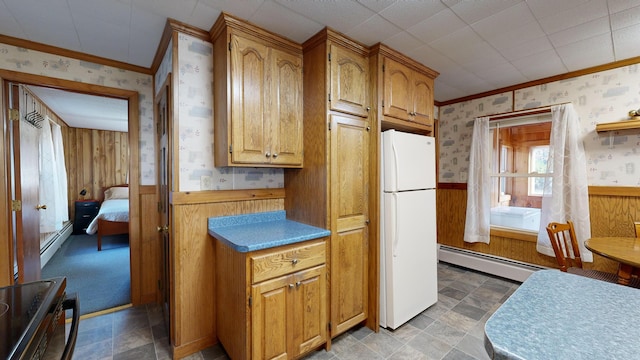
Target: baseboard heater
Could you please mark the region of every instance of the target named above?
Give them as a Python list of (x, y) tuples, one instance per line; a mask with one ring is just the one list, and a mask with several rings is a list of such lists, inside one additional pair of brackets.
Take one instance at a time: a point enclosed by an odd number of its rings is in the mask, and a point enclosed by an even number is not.
[(517, 261), (497, 256), (466, 250), (444, 245), (439, 245), (438, 260), (444, 262), (460, 266), (509, 279), (521, 282), (527, 279), (529, 275), (536, 271), (549, 268), (541, 266)]
[(55, 253), (71, 234), (73, 230), (72, 222), (66, 222), (63, 226), (63, 228), (50, 238), (40, 252), (41, 258), (41, 267), (44, 267), (47, 263), (53, 256)]

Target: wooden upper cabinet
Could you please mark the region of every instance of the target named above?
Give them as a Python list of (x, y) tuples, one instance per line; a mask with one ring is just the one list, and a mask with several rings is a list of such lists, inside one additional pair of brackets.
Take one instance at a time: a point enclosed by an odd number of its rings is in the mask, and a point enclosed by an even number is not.
[(397, 61), (385, 57), (383, 65), (383, 114), (385, 117), (389, 116), (400, 120), (417, 123), (422, 125), (433, 126), (433, 77), (414, 70), (407, 66)]
[(331, 43), (329, 56), (330, 64), (330, 110), (343, 112), (362, 117), (368, 117), (370, 107), (369, 88), (369, 58), (337, 45)]
[(216, 166), (287, 167), (302, 167), (302, 159), (303, 143), (302, 139), (303, 95), (302, 50), (300, 45), (243, 21), (223, 13), (210, 31), (214, 45), (214, 154)]

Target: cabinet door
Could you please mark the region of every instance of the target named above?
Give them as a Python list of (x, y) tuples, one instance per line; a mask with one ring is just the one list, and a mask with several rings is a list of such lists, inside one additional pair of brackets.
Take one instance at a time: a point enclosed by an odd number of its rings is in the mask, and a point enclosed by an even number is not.
[(368, 226), (369, 138), (368, 122), (350, 117), (332, 115), (331, 147), (331, 232), (330, 271), (332, 278), (330, 289), (332, 337), (343, 332), (367, 317), (367, 303), (368, 281), (367, 269), (368, 249)]
[(433, 126), (433, 79), (421, 73), (413, 72), (412, 82), (413, 84), (413, 121), (426, 125)]
[(409, 113), (413, 110), (412, 85), (411, 80), (412, 72), (409, 68), (395, 61), (388, 58), (384, 58), (384, 69), (383, 80), (384, 94), (383, 98), (384, 104), (383, 115), (389, 116), (404, 120), (409, 120)]
[(294, 323), (291, 328), (292, 332), (292, 340), (293, 348), (291, 352), (293, 356), (296, 356), (314, 349), (326, 342), (327, 336), (327, 322), (326, 269), (325, 265), (320, 266), (299, 272), (293, 275), (295, 283), (295, 289), (292, 295), (292, 315)]
[(303, 131), (303, 86), (302, 57), (272, 48), (272, 90), (271, 94), (273, 98), (270, 105), (271, 144), (267, 150), (271, 155), (270, 163), (274, 164), (291, 165), (302, 165)]
[(268, 61), (268, 49), (265, 44), (233, 34), (231, 38), (230, 62), (231, 72), (231, 129), (232, 163), (267, 163), (269, 159), (265, 157), (266, 147), (265, 142), (268, 138), (268, 120), (265, 114), (265, 101), (270, 95), (270, 89), (267, 83)]
[(330, 47), (330, 72), (331, 82), (330, 109), (363, 117), (368, 117), (369, 99), (369, 70), (368, 59), (354, 52), (332, 44)]
[(290, 357), (288, 351), (288, 340), (287, 328), (291, 328), (292, 324), (292, 320), (289, 314), (288, 305), (290, 294), (294, 290), (292, 280), (289, 275), (278, 278), (253, 285), (252, 290), (252, 323), (251, 327), (252, 331), (251, 337), (252, 341), (252, 359), (286, 359)]

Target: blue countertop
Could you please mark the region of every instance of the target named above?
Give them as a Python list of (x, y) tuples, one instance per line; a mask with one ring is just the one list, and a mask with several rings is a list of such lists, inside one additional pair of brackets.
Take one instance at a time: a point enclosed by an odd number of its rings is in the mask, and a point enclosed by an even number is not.
[(532, 274), (514, 293), (488, 320), (485, 325), (485, 347), (491, 359), (524, 359), (528, 360), (543, 359), (637, 359), (640, 355), (640, 290), (628, 287), (566, 273), (556, 270), (541, 270)]
[(330, 235), (330, 231), (298, 222), (287, 220), (285, 210), (233, 216), (213, 217), (208, 219), (208, 231), (210, 235), (224, 242), (239, 252), (247, 252), (275, 247), (323, 237)]

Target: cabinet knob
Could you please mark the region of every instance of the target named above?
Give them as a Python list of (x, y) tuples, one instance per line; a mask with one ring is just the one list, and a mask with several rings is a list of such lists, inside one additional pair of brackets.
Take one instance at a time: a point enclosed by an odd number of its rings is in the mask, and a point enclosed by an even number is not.
[(273, 158), (277, 158), (278, 157), (278, 153), (274, 153), (272, 156)]
[(37, 205), (36, 208), (36, 210), (46, 210), (47, 208), (47, 206), (45, 205)]
[(270, 152), (266, 152), (265, 155), (267, 158), (271, 157), (271, 153)]
[(301, 281), (297, 281), (299, 282), (296, 282), (295, 286), (298, 287), (301, 285)]
[(290, 284), (288, 285), (290, 289), (294, 288), (294, 284)]
[(292, 259), (291, 261), (292, 265), (296, 265), (298, 263), (298, 259)]

